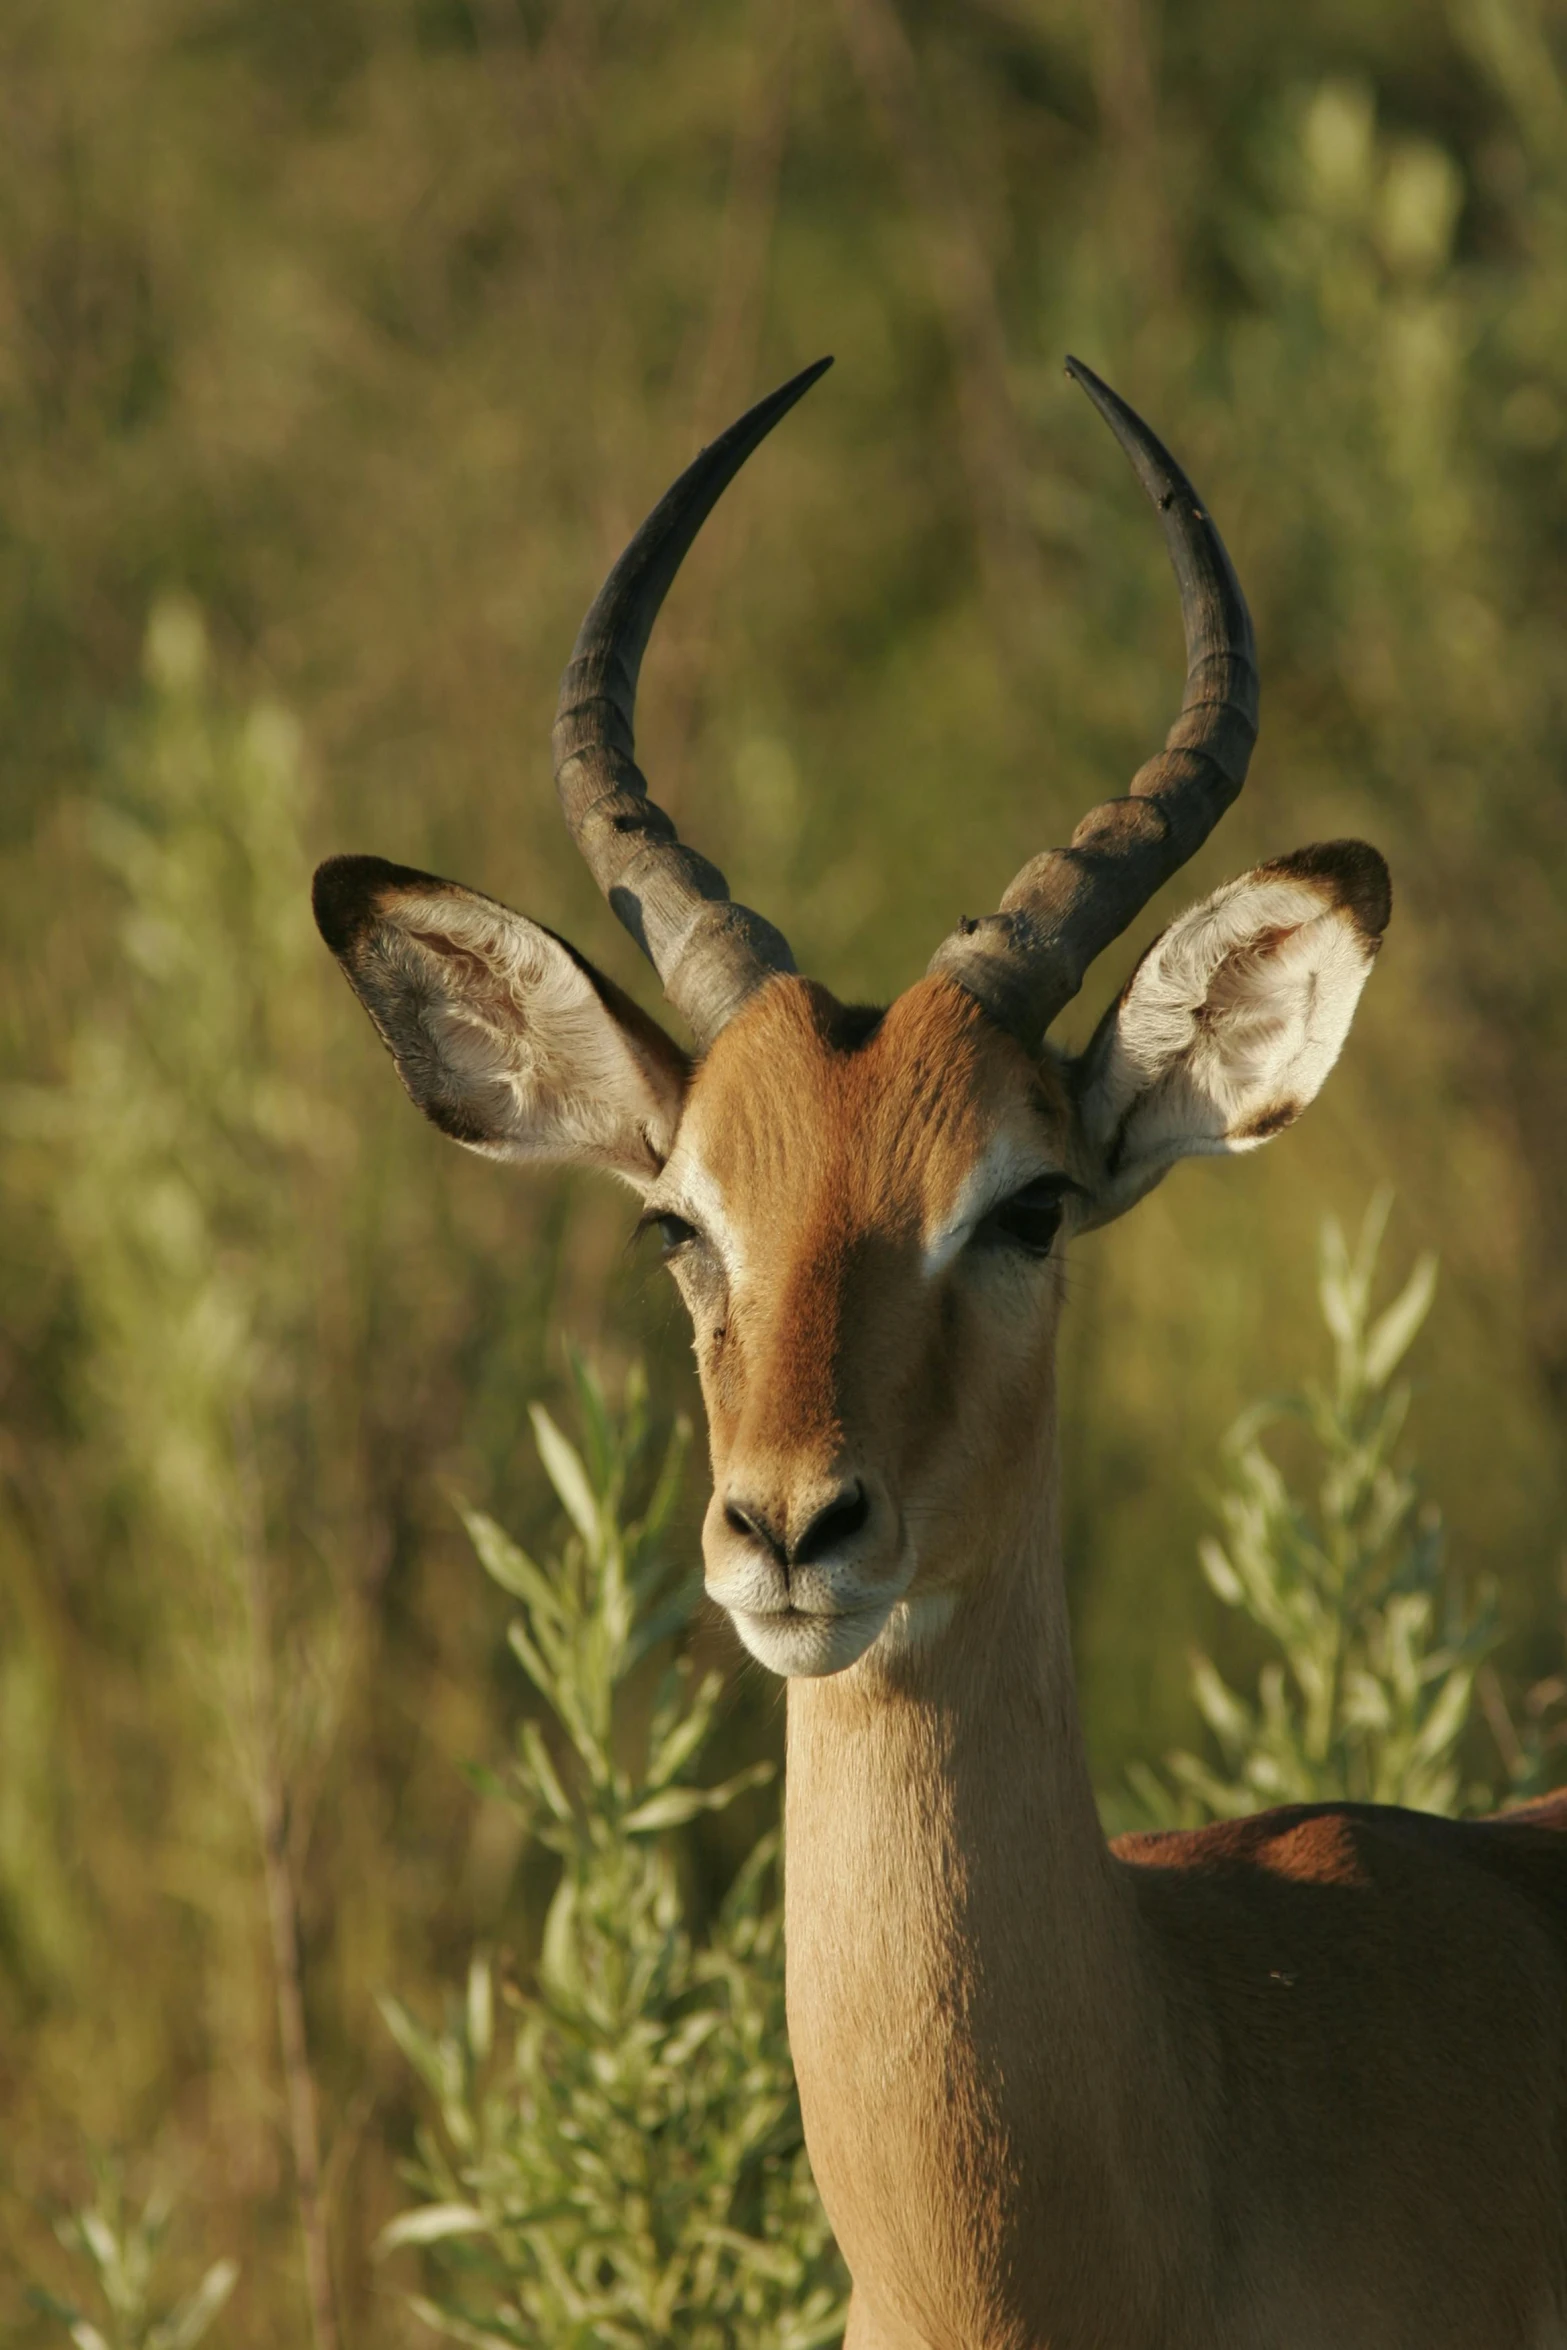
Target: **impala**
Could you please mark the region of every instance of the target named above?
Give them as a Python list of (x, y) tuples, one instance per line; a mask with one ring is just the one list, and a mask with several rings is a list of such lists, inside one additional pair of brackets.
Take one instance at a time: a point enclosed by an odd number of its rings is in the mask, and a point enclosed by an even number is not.
[(1341, 1048), (1390, 911), (1384, 862), (1362, 843), (1331, 841), (1257, 867), (1182, 914), (1148, 950), (1080, 1056), (1047, 1040), (1089, 965), (1202, 842), (1241, 787), (1257, 724), (1252, 624), (1221, 540), (1179, 466), (1113, 391), (1070, 362), (1161, 514), (1184, 611), (1187, 687), (1164, 752), (1011, 883), (996, 914), (959, 923), (918, 981), (885, 1011), (848, 1006), (796, 972), (786, 941), (677, 836), (633, 761), (634, 692), (653, 619), (702, 520), (747, 456), (822, 370), (807, 369), (704, 450), (639, 530), (590, 610), (563, 681), (554, 744), (566, 823), (696, 1041), (689, 1053), (560, 937), (476, 891), (370, 857), (332, 858), (316, 876), (317, 921), (418, 1104), (449, 1136), (491, 1157), (608, 1167), (637, 1189), (693, 1320), (715, 1480), (703, 1534), (708, 1587), (753, 1655), (788, 1680), (787, 2001), (809, 2156), (854, 2281), (848, 2350), (1542, 2350), (1567, 2336), (1567, 1799), (1478, 1823), (1344, 1803), (1291, 1809), (1191, 1833), (1102, 1839), (1078, 1722), (1059, 1547), (1054, 1350), (1067, 1242), (1131, 1208), (1181, 1156), (1248, 1151), (1289, 1124), (1318, 1091)]

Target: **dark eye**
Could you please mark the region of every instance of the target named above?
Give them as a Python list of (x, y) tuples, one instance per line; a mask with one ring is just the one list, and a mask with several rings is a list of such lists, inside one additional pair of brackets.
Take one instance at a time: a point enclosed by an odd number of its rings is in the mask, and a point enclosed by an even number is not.
[(689, 1221), (675, 1214), (662, 1214), (650, 1219), (660, 1233), (662, 1255), (666, 1261), (698, 1237), (697, 1230)]
[(981, 1248), (1010, 1248), (1039, 1259), (1047, 1256), (1060, 1226), (1067, 1192), (1074, 1188), (1066, 1178), (1046, 1175), (1033, 1181), (991, 1210), (975, 1227), (971, 1244)]

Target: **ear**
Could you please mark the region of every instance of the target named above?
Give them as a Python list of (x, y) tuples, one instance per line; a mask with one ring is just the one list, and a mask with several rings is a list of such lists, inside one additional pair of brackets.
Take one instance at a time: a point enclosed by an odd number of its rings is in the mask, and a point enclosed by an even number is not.
[(642, 1189), (654, 1179), (672, 1146), (688, 1074), (687, 1058), (653, 1021), (559, 937), (488, 897), (453, 883), (371, 857), (341, 856), (316, 871), (312, 898), (318, 927), (388, 1048), (410, 1097), (443, 1132), (474, 1150), (504, 1160), (585, 1163), (609, 1168)]
[(1317, 1094), (1340, 1052), (1390, 913), (1388, 869), (1377, 852), (1359, 841), (1312, 846), (1246, 874), (1183, 914), (1150, 948), (1072, 1071), (1096, 1182), (1089, 1224), (1107, 1222), (1141, 1197), (1179, 1157), (1249, 1151), (1290, 1124)]

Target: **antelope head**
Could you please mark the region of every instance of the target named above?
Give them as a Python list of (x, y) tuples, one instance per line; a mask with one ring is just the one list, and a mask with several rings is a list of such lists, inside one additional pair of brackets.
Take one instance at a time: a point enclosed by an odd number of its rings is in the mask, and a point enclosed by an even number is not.
[(1317, 1093), (1340, 1049), (1390, 911), (1387, 872), (1377, 852), (1355, 841), (1312, 846), (1250, 871), (1182, 914), (1149, 949), (1080, 1056), (1058, 1051), (1047, 1033), (1095, 958), (1201, 844), (1241, 787), (1256, 731), (1257, 681), (1250, 615), (1219, 536), (1182, 471), (1142, 421), (1084, 366), (1068, 365), (1122, 445), (1162, 521), (1179, 587), (1188, 655), (1184, 701), (1164, 749), (1057, 849), (1024, 866), (991, 916), (959, 923), (918, 981), (885, 1011), (846, 1006), (797, 971), (781, 933), (730, 897), (721, 873), (679, 840), (633, 760), (633, 710), (640, 663), (659, 607), (702, 521), (744, 460), (823, 370), (823, 361), (759, 404), (701, 454), (646, 520), (592, 604), (564, 678), (555, 730), (556, 782), (567, 822), (612, 907), (649, 957), (696, 1043), (688, 1052), (563, 939), (487, 896), (371, 857), (334, 857), (315, 878), (316, 919), (420, 1108), (454, 1140), (496, 1159), (582, 1162), (611, 1169), (638, 1190), (691, 1316), (710, 1428), (714, 1489), (703, 1532), (708, 1586), (753, 1654), (781, 1675), (824, 1675), (939, 1633), (1009, 1554), (1018, 1513), (1049, 1505), (1031, 1463), (1048, 1431), (1064, 1243), (1130, 1208), (1180, 1156), (1249, 1151), (1288, 1125)]

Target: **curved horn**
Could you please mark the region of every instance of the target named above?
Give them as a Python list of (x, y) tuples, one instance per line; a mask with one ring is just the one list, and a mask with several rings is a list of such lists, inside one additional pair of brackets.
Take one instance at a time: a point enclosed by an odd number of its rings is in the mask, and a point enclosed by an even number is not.
[(651, 798), (634, 758), (634, 705), (641, 662), (658, 611), (684, 557), (717, 499), (758, 444), (832, 362), (825, 357), (761, 401), (703, 450), (653, 510), (616, 563), (587, 614), (562, 680), (553, 736), (556, 785), (568, 826), (611, 907), (653, 962), (667, 996), (705, 1046), (764, 979), (796, 968), (787, 942), (769, 922), (731, 899), (719, 869), (679, 840), (673, 823)]
[(1083, 818), (1067, 848), (1045, 852), (1025, 865), (1005, 892), (998, 914), (962, 923), (944, 942), (928, 967), (959, 982), (1003, 1025), (1034, 1050), (1057, 1014), (1078, 991), (1090, 962), (1129, 925), (1160, 886), (1195, 853), (1242, 787), (1257, 730), (1258, 682), (1251, 617), (1221, 539), (1185, 474), (1137, 414), (1083, 364), (1069, 357), (1066, 371), (1087, 393), (1116, 436), (1161, 518), (1179, 589), (1188, 660), (1182, 709), (1162, 752), (1138, 770), (1127, 797), (1106, 801)]

